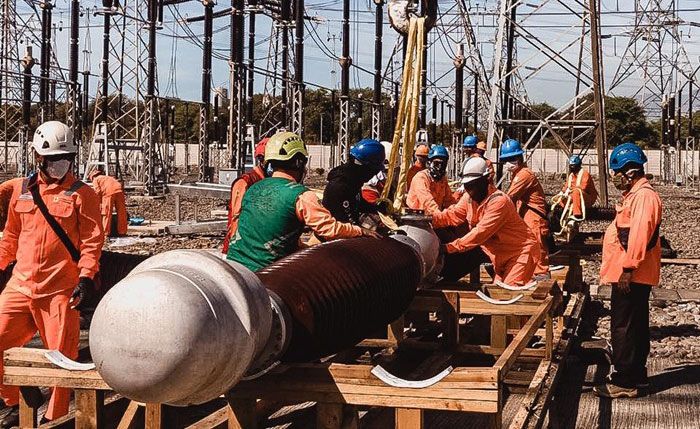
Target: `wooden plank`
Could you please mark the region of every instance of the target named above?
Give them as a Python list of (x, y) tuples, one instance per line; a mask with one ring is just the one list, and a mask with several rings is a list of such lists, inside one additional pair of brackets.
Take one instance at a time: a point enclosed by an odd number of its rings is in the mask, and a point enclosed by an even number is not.
[(491, 316), (490, 339), (490, 343), (491, 347), (496, 348), (501, 348), (505, 349), (507, 341), (506, 316)]
[[(237, 385), (235, 395), (244, 395), (248, 397), (265, 397), (267, 391), (276, 388), (280, 391), (300, 391), (305, 393), (337, 395), (343, 397), (359, 395), (372, 395), (392, 397), (397, 399), (421, 397), (426, 400), (435, 400), (439, 402), (445, 400), (474, 400), (497, 401), (497, 392), (495, 388), (477, 389), (471, 389), (468, 383), (455, 383), (447, 388), (437, 388), (433, 386), (421, 389), (417, 389), (394, 387), (386, 385), (360, 384), (348, 384), (336, 381), (321, 382), (307, 381), (296, 381), (292, 382), (283, 377), (278, 377), (275, 383), (251, 383), (243, 385)], [(335, 402), (345, 402), (343, 401), (331, 401)], [(294, 396), (289, 399), (294, 400)]]
[(43, 368), (19, 367), (10, 366), (4, 368), (4, 383), (8, 385), (48, 387), (61, 387), (106, 390), (112, 389), (106, 384), (95, 370), (87, 371), (73, 371), (61, 369)]
[(104, 403), (104, 391), (93, 390), (89, 389), (75, 389), (75, 429), (97, 429), (103, 427)]
[(442, 316), (444, 320), (444, 340), (447, 346), (452, 347), (457, 345), (460, 341), (459, 319), (460, 315), (459, 296), (457, 293), (451, 293), (445, 296), (447, 299), (443, 305)]
[(130, 401), (128, 406), (120, 420), (117, 429), (129, 429), (131, 426), (138, 411), (139, 407), (139, 403), (134, 401)]
[(545, 325), (546, 334), (545, 337), (545, 360), (552, 360), (553, 346), (553, 340), (554, 336), (553, 329), (553, 321), (552, 316), (548, 314), (546, 318)]
[(501, 371), (501, 375), (506, 374), (516, 360), (520, 352), (526, 347), (528, 342), (544, 320), (551, 307), (552, 301), (552, 297), (548, 297), (541, 305), (537, 313), (531, 317), (523, 327), (519, 334), (515, 337), (506, 350), (494, 365), (495, 368)]
[(683, 258), (661, 258), (661, 265), (693, 265), (697, 266), (700, 265), (700, 258), (685, 259)]
[(38, 414), (39, 408), (31, 407), (26, 401), (24, 396), (20, 391), (19, 400), (19, 422), (20, 428), (36, 428), (38, 420)]
[(664, 289), (656, 287), (651, 289), (651, 300), (674, 301), (680, 300), (680, 296), (676, 290), (668, 289)]
[(228, 402), (228, 429), (257, 429), (258, 426), (256, 408), (256, 398), (234, 398), (229, 393), (225, 395)]
[(161, 404), (147, 403), (145, 407), (145, 429), (160, 429), (165, 427), (163, 420), (163, 405)]
[(700, 301), (700, 290), (690, 290), (680, 289), (682, 290), (678, 290), (679, 297), (681, 300), (694, 301)]
[(405, 323), (404, 317), (403, 315), (395, 321), (388, 325), (387, 336), (388, 340), (396, 344), (400, 343), (405, 337), (404, 333)]
[(343, 404), (337, 403), (318, 403), (316, 407), (317, 411), (316, 418), (316, 425), (317, 429), (340, 429), (343, 421)]
[[(478, 399), (472, 400), (467, 400), (436, 398), (427, 398), (419, 396), (419, 391), (414, 397), (398, 396), (355, 394), (345, 394), (309, 391), (305, 392), (295, 389), (286, 389), (280, 388), (273, 391), (268, 389), (263, 392), (255, 392), (255, 395), (265, 399), (289, 401), (294, 397), (298, 401), (347, 403), (345, 404), (384, 407), (416, 408), (451, 411), (467, 411), (481, 413), (494, 413), (498, 408), (498, 401)], [(235, 398), (251, 398), (251, 392), (241, 392), (237, 390), (230, 395)]]
[(165, 232), (172, 235), (202, 234), (226, 231), (227, 225), (227, 220), (221, 221), (214, 221), (191, 223), (185, 223), (165, 226)]
[(395, 411), (395, 429), (423, 429), (424, 425), (424, 415), (423, 410), (419, 409), (397, 408)]

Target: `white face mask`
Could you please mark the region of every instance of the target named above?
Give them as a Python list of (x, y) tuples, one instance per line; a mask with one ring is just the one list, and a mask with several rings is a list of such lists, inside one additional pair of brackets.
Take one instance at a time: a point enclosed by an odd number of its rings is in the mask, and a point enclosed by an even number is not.
[(516, 170), (518, 166), (517, 164), (509, 162), (504, 163), (504, 167), (508, 172), (512, 172)]
[(69, 170), (71, 165), (71, 160), (62, 159), (55, 161), (46, 161), (45, 171), (48, 176), (54, 179), (61, 179), (67, 174)]

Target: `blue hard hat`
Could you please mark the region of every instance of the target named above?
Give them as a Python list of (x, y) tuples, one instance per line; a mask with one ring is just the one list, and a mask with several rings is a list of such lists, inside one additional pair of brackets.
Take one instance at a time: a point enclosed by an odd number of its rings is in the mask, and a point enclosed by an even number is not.
[(580, 156), (578, 155), (572, 155), (569, 159), (569, 165), (582, 165), (582, 160)]
[(385, 158), (385, 150), (383, 145), (378, 141), (373, 139), (365, 138), (356, 143), (350, 150), (350, 155), (362, 165), (368, 165), (379, 166), (383, 165)]
[(435, 158), (442, 158), (449, 159), (449, 154), (447, 149), (445, 146), (436, 144), (432, 146), (430, 150), (428, 155), (428, 159), (431, 160)]
[(521, 145), (517, 140), (513, 139), (508, 139), (501, 144), (499, 160), (502, 160), (519, 156), (524, 154)]
[(631, 163), (642, 165), (647, 162), (647, 157), (639, 146), (631, 142), (627, 142), (615, 147), (610, 155), (609, 166), (613, 171), (620, 171), (626, 164)]
[(463, 143), (463, 147), (466, 148), (476, 148), (478, 140), (476, 135), (470, 135), (466, 137), (465, 136)]

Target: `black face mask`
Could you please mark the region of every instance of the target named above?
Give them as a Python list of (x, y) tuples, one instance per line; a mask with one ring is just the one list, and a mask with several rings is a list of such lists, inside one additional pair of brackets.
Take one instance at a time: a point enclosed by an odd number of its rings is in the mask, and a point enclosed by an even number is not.
[(477, 179), (472, 182), (465, 185), (465, 190), (473, 200), (479, 203), (483, 202), (487, 196), (488, 190), (488, 181), (486, 177), (481, 178)]
[(430, 161), (429, 172), (430, 176), (436, 181), (440, 180), (444, 177), (446, 173), (447, 163), (448, 162), (440, 160)]
[(576, 174), (581, 170), (581, 166), (579, 165), (570, 165), (569, 167), (569, 171), (572, 173)]

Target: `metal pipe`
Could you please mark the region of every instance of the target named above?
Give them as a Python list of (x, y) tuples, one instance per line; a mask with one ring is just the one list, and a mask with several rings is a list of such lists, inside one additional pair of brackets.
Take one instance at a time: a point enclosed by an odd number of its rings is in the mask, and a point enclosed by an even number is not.
[(279, 361), (309, 361), (338, 352), (354, 344), (399, 317), (409, 306), (420, 280), (434, 269), (439, 251), (439, 240), (429, 226), (410, 225), (402, 227), (406, 234), (380, 240), (365, 238), (331, 241), (290, 255), (255, 273), (234, 262), (222, 260), (216, 251), (179, 250), (162, 253), (143, 262), (106, 294), (96, 309), (90, 329), (91, 352), (99, 374), (117, 392), (136, 401), (177, 405), (201, 404), (233, 389), (243, 376), (264, 372)]
[(214, 0), (202, 0), (204, 7), (204, 30), (202, 70), (201, 102), (200, 106), (199, 125), (199, 179), (202, 181), (210, 181), (208, 123), (210, 110), (211, 88), (212, 48), (213, 18), (213, 12)]
[(340, 59), (341, 73), (340, 118), (339, 146), (346, 152), (341, 155), (347, 157), (350, 148), (349, 141), (349, 73), (352, 60), (350, 56), (350, 0), (343, 0), (342, 31), (342, 54)]

